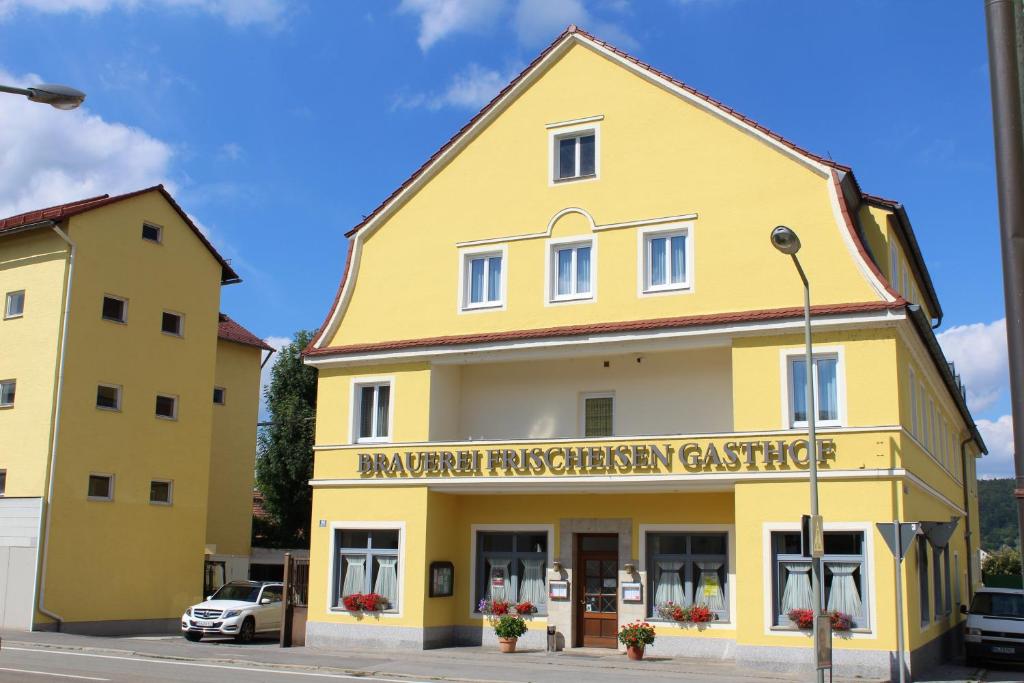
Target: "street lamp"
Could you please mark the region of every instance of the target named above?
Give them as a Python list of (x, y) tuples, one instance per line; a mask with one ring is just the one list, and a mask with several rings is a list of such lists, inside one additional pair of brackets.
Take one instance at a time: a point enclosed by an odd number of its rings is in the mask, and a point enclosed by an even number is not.
[(816, 547), (818, 535), (821, 529), (821, 519), (819, 515), (816, 435), (815, 431), (816, 405), (814, 398), (814, 372), (812, 346), (809, 282), (797, 256), (801, 246), (800, 240), (794, 231), (788, 227), (780, 225), (773, 229), (770, 237), (772, 245), (779, 251), (791, 257), (804, 287), (804, 319), (806, 387), (805, 406), (807, 417), (809, 474), (810, 484), (811, 540), (812, 609), (814, 613), (813, 632), (813, 643), (816, 674), (818, 683), (824, 682), (824, 671), (818, 667), (817, 656), (817, 647), (819, 635), (819, 617), (822, 613), (820, 582), (821, 556), (822, 548)]
[(86, 98), (86, 94), (72, 87), (56, 84), (42, 84), (28, 88), (22, 88), (0, 85), (0, 92), (23, 95), (27, 97), (30, 101), (47, 104), (62, 110), (70, 110), (78, 108)]

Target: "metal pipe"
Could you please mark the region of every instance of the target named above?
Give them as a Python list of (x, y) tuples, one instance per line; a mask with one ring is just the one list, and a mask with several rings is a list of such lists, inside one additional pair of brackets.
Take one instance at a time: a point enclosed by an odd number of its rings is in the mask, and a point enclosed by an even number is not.
[(39, 612), (55, 620), (58, 632), (61, 630), (63, 618), (45, 607), (45, 586), (52, 517), (52, 504), (54, 496), (55, 476), (62, 408), (64, 377), (72, 287), (77, 249), (76, 243), (54, 223), (52, 229), (69, 247), (68, 265), (64, 296), (64, 309), (62, 314), (60, 354), (57, 369), (56, 390), (47, 491), (45, 529), (41, 522), (42, 538), (42, 549), (39, 562), (37, 604)]
[[(802, 281), (804, 289), (804, 313), (805, 367), (806, 378), (805, 389), (805, 403), (807, 418), (809, 475), (810, 485), (810, 510), (813, 530), (818, 522), (819, 514), (816, 431), (816, 403), (814, 399), (814, 375), (810, 298), (809, 282), (797, 256), (794, 252), (791, 257)], [(821, 564), (820, 559), (812, 551), (811, 566), (812, 608), (815, 616), (813, 628), (812, 651), (815, 658), (816, 676), (818, 683), (824, 683), (824, 671), (817, 667), (818, 617), (822, 612), (822, 604), (820, 584), (820, 574)]]
[(969, 495), (967, 457), (968, 457), (966, 447), (974, 440), (969, 437), (962, 442), (960, 446), (962, 465), (962, 483), (964, 503), (965, 529), (965, 539), (967, 574), (967, 599), (966, 604), (970, 606), (973, 593), (973, 557), (971, 545), (971, 537), (972, 539)]
[(22, 95), (27, 97), (32, 94), (30, 90), (15, 87), (0, 85), (0, 92)]
[(894, 532), (896, 541), (894, 554), (895, 570), (896, 611), (897, 631), (897, 664), (899, 668), (898, 683), (905, 683), (906, 679), (904, 622), (902, 574), (903, 570), (902, 524), (898, 519), (893, 521)]
[(1021, 88), (1016, 39), (1015, 1), (1011, 0), (986, 0), (985, 9), (987, 29), (1000, 226), (1011, 395), (1011, 413), (1014, 425), (1014, 460), (1016, 483), (1014, 494), (1017, 501), (1019, 548), (1024, 548), (1020, 541), (1020, 533), (1024, 531), (1024, 125), (1021, 108)]

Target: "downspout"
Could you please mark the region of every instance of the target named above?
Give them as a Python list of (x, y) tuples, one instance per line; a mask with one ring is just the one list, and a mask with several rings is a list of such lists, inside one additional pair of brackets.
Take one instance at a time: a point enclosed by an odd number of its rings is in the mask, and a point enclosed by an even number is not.
[(965, 541), (967, 557), (966, 561), (968, 585), (967, 588), (967, 599), (966, 604), (970, 605), (973, 592), (973, 555), (971, 545), (971, 539), (972, 535), (971, 526), (969, 492), (967, 458), (967, 445), (973, 441), (971, 437), (962, 442), (960, 446), (962, 466), (962, 482), (965, 518)]
[[(62, 318), (61, 344), (56, 383), (57, 385), (54, 414), (47, 494), (45, 524), (39, 574), (37, 607), (38, 611), (56, 621), (58, 633), (62, 629), (63, 617), (45, 608), (45, 585), (52, 516), (52, 507), (55, 483), (55, 474), (62, 409), (63, 388), (71, 297), (77, 247), (74, 241), (56, 224), (51, 224), (52, 229), (69, 247), (67, 278), (64, 295), (64, 307)], [(42, 521), (39, 530), (44, 531)]]

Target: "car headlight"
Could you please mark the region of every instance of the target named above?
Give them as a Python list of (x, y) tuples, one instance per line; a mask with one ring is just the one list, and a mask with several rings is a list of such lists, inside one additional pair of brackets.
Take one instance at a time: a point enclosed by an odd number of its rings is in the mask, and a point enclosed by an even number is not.
[(192, 615), (192, 608), (190, 607), (185, 610), (185, 615), (191, 617)]
[(966, 635), (978, 636), (982, 635), (981, 629), (975, 628), (967, 628), (965, 632)]
[(228, 619), (226, 618), (231, 618), (236, 617), (240, 615), (242, 610), (238, 609), (231, 609), (233, 610), (228, 610), (223, 614), (223, 618)]

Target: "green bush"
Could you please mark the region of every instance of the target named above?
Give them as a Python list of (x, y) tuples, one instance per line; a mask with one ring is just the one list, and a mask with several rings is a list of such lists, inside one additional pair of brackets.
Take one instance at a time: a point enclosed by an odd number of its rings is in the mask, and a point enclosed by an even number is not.
[(1021, 558), (1020, 554), (1017, 550), (1004, 545), (1001, 549), (990, 554), (985, 560), (982, 566), (983, 574), (993, 576), (1021, 576)]
[(500, 638), (520, 638), (527, 630), (527, 626), (524, 620), (518, 616), (506, 615), (501, 617), (494, 623), (494, 630), (496, 635)]

